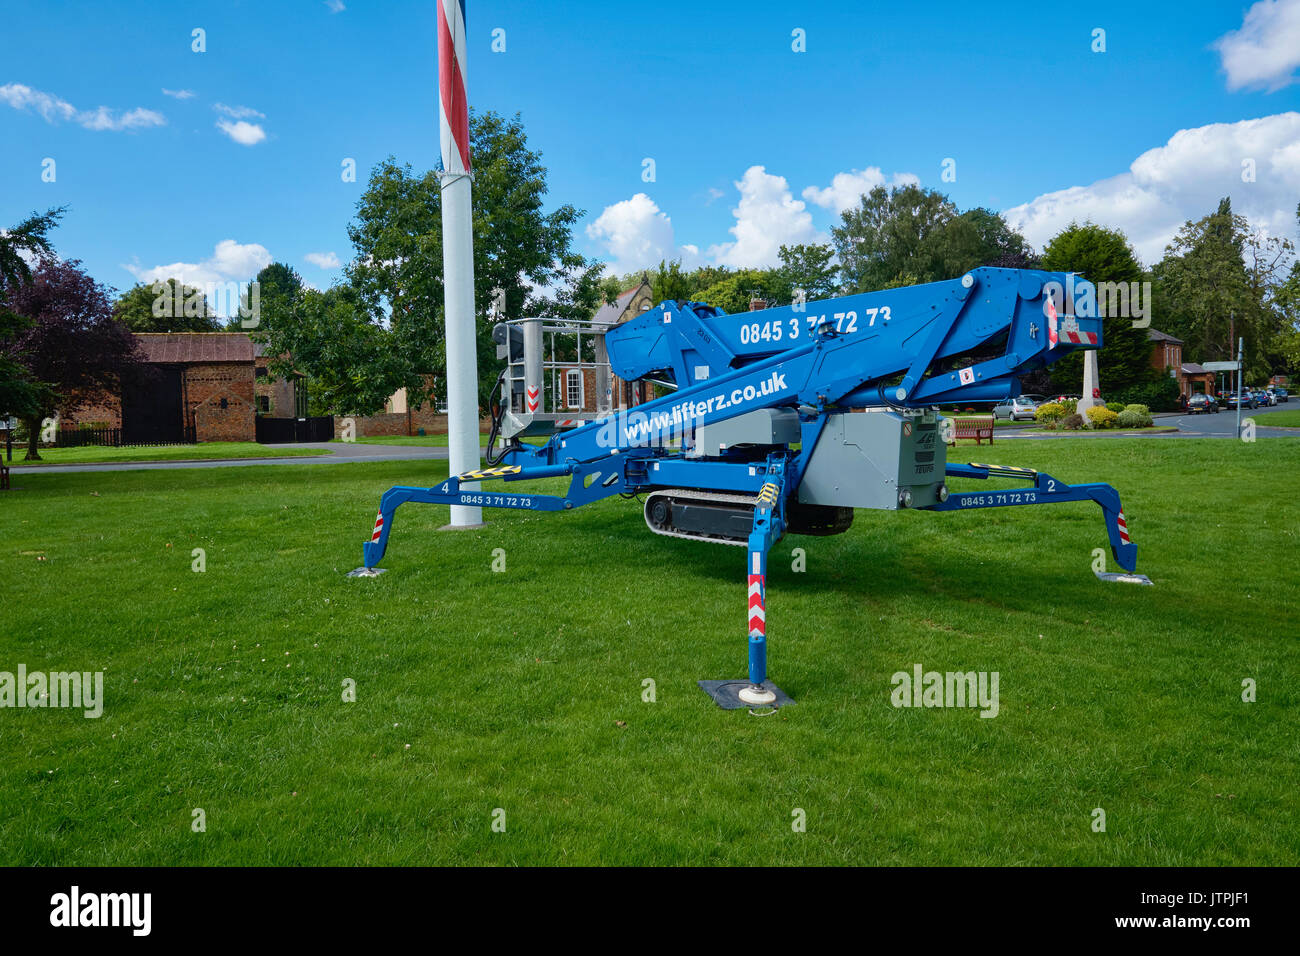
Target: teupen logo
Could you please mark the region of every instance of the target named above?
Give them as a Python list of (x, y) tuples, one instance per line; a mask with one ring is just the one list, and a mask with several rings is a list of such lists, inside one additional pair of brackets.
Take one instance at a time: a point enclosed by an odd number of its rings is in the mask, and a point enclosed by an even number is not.
[(995, 718), (999, 711), (999, 672), (924, 672), (921, 664), (915, 664), (912, 673), (900, 671), (892, 675), (891, 682), (894, 686), (890, 700), (895, 708), (910, 707), (960, 707), (981, 708), (980, 718)]
[(68, 893), (56, 893), (51, 898), (50, 925), (56, 927), (130, 927), (134, 936), (149, 936), (151, 929), (151, 893), (81, 893), (78, 886), (73, 885)]

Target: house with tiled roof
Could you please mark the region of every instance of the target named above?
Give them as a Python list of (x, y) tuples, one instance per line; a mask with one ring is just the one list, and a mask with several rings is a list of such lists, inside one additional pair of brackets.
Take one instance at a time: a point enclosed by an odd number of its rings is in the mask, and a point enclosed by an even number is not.
[(257, 417), (306, 418), (306, 391), (298, 382), (270, 375), (269, 355), (244, 332), (187, 332), (183, 333), (134, 333), (139, 349), (139, 366), (123, 380), (120, 391), (83, 405), (63, 418), (63, 428), (85, 425), (119, 429), (122, 444), (138, 444), (257, 440)]
[(433, 434), (445, 431), (445, 416), (438, 415), (431, 401), (417, 409), (409, 406), (403, 389), (389, 399), (383, 411), (371, 416), (353, 416), (335, 423), (329, 416), (309, 417), (305, 378), (284, 378), (270, 373), (271, 356), (245, 333), (201, 332), (196, 333), (135, 333), (141, 364), (126, 377), (118, 394), (107, 394), (64, 415), (62, 428), (95, 427), (114, 433), (121, 444), (173, 444), (210, 441), (261, 441), (265, 443), (328, 440), (346, 426), (355, 436)]
[(255, 355), (253, 343), (245, 333), (135, 333), (140, 355), (140, 366), (124, 379), (119, 394), (107, 394), (63, 417), (63, 426), (92, 425), (121, 430), (122, 444), (182, 443), (188, 441), (255, 441)]
[(1177, 380), (1183, 397), (1187, 398), (1196, 393), (1212, 393), (1214, 389), (1214, 374), (1196, 363), (1183, 361), (1183, 341), (1162, 331), (1152, 328), (1147, 328), (1147, 339), (1152, 343), (1151, 364), (1158, 371), (1167, 372)]
[[(603, 339), (597, 337), (595, 349), (595, 367), (584, 365), (562, 366), (554, 370), (553, 394), (556, 398), (556, 413), (573, 412), (575, 417), (608, 413), (640, 404), (650, 397), (648, 384), (644, 382), (625, 382), (610, 372)], [(637, 284), (620, 292), (613, 302), (603, 304), (592, 317), (593, 330), (603, 331), (625, 322), (648, 310), (655, 304), (648, 279), (644, 275)]]

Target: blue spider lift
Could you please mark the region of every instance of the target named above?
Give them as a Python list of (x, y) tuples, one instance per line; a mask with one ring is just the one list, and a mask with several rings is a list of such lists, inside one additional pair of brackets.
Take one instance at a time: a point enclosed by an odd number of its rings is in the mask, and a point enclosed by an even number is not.
[[(613, 496), (644, 496), (645, 522), (655, 533), (746, 548), (748, 680), (700, 683), (723, 708), (765, 706), (789, 701), (767, 678), (766, 567), (769, 549), (786, 534), (832, 535), (849, 529), (855, 509), (949, 511), (1090, 501), (1102, 507), (1112, 555), (1128, 575), (1098, 575), (1143, 583), (1117, 491), (1105, 483), (1072, 484), (1028, 468), (948, 461), (942, 405), (1000, 401), (1021, 394), (1020, 377), (1077, 349), (1101, 348), (1102, 328), (1092, 284), (1073, 274), (977, 267), (959, 279), (729, 315), (701, 302), (667, 301), (602, 334), (610, 372), (627, 382), (655, 380), (668, 394), (588, 422), (545, 413), (537, 399), (544, 391), (540, 319), (522, 319), (497, 326), (498, 356), (507, 359), (486, 467), (450, 477), (432, 488), (395, 486), (383, 495), (361, 573), (372, 572), (386, 551), (397, 507), (409, 502), (562, 512)], [(1019, 489), (949, 493), (948, 478), (1007, 479), (1024, 483)], [(563, 496), (515, 490), (515, 482), (558, 477), (571, 479)], [(520, 443), (520, 435), (551, 435), (542, 445)]]

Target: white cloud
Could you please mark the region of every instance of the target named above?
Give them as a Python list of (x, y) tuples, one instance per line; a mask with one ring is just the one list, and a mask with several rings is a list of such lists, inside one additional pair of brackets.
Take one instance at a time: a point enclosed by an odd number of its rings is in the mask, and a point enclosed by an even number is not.
[(888, 181), (880, 168), (872, 166), (865, 169), (836, 173), (830, 185), (824, 188), (809, 186), (802, 191), (803, 198), (814, 204), (832, 211), (838, 216), (846, 210), (857, 206), (861, 196), (878, 186), (888, 185), (894, 187), (908, 184), (919, 185), (919, 177), (909, 173), (897, 173)]
[(99, 131), (104, 130), (116, 131), (165, 125), (165, 119), (157, 112), (141, 108), (130, 110), (118, 116), (104, 106), (97, 109), (77, 116), (77, 120), (79, 124), (88, 129)]
[(266, 134), (262, 126), (241, 120), (233, 122), (225, 119), (219, 119), (215, 124), (217, 128), (232, 140), (240, 145), (252, 146), (266, 139)]
[(608, 206), (597, 219), (586, 227), (586, 236), (602, 244), (612, 258), (611, 267), (615, 274), (624, 274), (656, 266), (661, 262), (680, 257), (686, 267), (693, 267), (698, 261), (698, 247), (691, 245), (676, 247), (671, 219), (645, 193), (637, 193), (633, 197)]
[(341, 266), (341, 262), (339, 258), (332, 250), (328, 252), (317, 252), (306, 254), (304, 260), (322, 269), (336, 269)]
[(265, 114), (246, 106), (230, 106), (223, 103), (216, 103), (212, 108), (230, 119), (218, 119), (215, 125), (224, 134), (233, 141), (243, 146), (252, 146), (266, 140), (266, 133), (262, 125), (248, 122), (250, 118), (265, 119)]
[(245, 106), (231, 106), (221, 103), (215, 103), (213, 109), (226, 115), (234, 119), (240, 119), (257, 118), (264, 119), (266, 115), (256, 110)]
[(324, 0), (324, 3), (332, 14), (336, 14), (342, 12), (346, 9), (345, 4), (340, 0)]
[(763, 166), (751, 166), (735, 184), (741, 195), (738, 206), (731, 211), (737, 222), (729, 230), (736, 240), (711, 246), (707, 252), (718, 264), (740, 268), (773, 266), (779, 262), (778, 252), (781, 245), (826, 242), (826, 237), (815, 229), (805, 203), (794, 199), (784, 177), (768, 174)]
[(102, 105), (93, 110), (79, 110), (70, 103), (54, 95), (19, 84), (0, 85), (0, 101), (15, 109), (36, 112), (47, 122), (72, 121), (87, 129), (95, 131), (115, 131), (162, 126), (166, 124), (165, 116), (155, 111), (141, 108), (136, 108), (120, 114)]
[[(1185, 221), (1198, 219), (1214, 210), (1220, 198), (1230, 195), (1234, 210), (1275, 236), (1292, 234), (1297, 197), (1300, 193), (1300, 113), (1288, 112), (1251, 120), (1215, 124), (1178, 131), (1162, 146), (1149, 150), (1134, 160), (1128, 171), (1084, 186), (1074, 186), (1040, 196), (1005, 212), (1006, 220), (1039, 249), (1071, 221), (1090, 221), (1123, 230), (1144, 262), (1151, 265), (1163, 256), (1164, 248)], [(1243, 181), (1249, 162), (1253, 165), (1254, 181)]]
[(1212, 45), (1218, 50), (1229, 89), (1262, 88), (1272, 92), (1296, 81), (1295, 70), (1300, 64), (1300, 0), (1260, 0), (1247, 11), (1241, 27), (1222, 36)]
[(264, 246), (255, 243), (241, 244), (231, 238), (217, 242), (211, 256), (197, 263), (178, 262), (146, 268), (133, 264), (123, 266), (139, 281), (147, 283), (174, 278), (188, 285), (203, 287), (210, 283), (218, 283), (251, 281), (260, 270), (272, 262), (271, 254)]
[(172, 90), (163, 87), (161, 91), (166, 96), (179, 100), (187, 100), (192, 98), (196, 95), (194, 91), (188, 89)]

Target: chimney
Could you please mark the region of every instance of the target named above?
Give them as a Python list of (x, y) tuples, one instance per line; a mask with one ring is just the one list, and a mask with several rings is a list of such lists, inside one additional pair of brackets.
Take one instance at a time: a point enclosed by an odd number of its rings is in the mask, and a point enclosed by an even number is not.
[(767, 301), (761, 298), (753, 297), (749, 303), (749, 311), (757, 311), (767, 309), (768, 305)]

